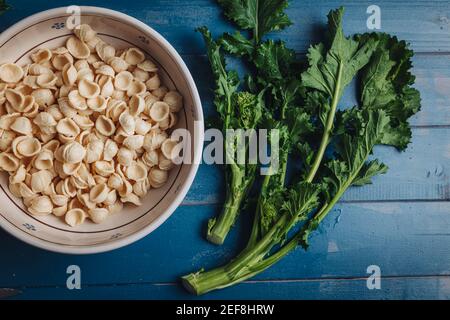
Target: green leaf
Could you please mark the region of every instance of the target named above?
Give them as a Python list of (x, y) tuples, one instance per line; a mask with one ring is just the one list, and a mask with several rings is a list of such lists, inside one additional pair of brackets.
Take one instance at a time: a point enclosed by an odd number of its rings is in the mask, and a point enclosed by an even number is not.
[(402, 151), (406, 149), (411, 140), (412, 136), (412, 132), (410, 127), (408, 123), (402, 123), (394, 127), (390, 126), (386, 130), (381, 143), (388, 145), (395, 146), (398, 150)]
[(303, 136), (313, 132), (314, 130), (314, 125), (312, 124), (310, 115), (306, 112), (293, 107), (287, 109), (286, 116), (286, 120), (289, 130), (289, 142), (293, 145), (291, 146), (296, 146), (301, 141)]
[[(297, 144), (296, 152), (297, 150), (301, 161), (301, 164), (302, 172), (308, 172), (311, 168), (314, 158), (314, 152), (312, 148), (309, 143), (305, 142), (301, 142)], [(305, 178), (302, 174), (302, 178), (304, 179)]]
[(282, 207), (282, 209), (289, 213), (292, 217), (296, 217), (298, 221), (304, 220), (306, 218), (306, 214), (315, 208), (316, 208), (319, 203), (319, 193), (321, 189), (319, 185), (306, 182), (300, 182), (290, 188), (288, 192), (287, 198)]
[(360, 124), (352, 124), (356, 127), (362, 128), (361, 130), (352, 134), (344, 133), (338, 146), (337, 144), (338, 157), (345, 161), (348, 167), (352, 172), (356, 172), (365, 161), (375, 145), (381, 142), (386, 132), (390, 120), (386, 113), (382, 110), (358, 110), (355, 117), (348, 119), (354, 123), (360, 121)]
[(284, 12), (284, 10), (289, 3), (285, 0), (218, 0), (218, 2), (222, 7), (227, 18), (235, 22), (240, 28), (252, 30), (255, 41), (257, 43), (261, 40), (263, 36), (269, 32), (283, 29), (292, 23)]
[(325, 170), (321, 177), (327, 186), (325, 190), (325, 197), (329, 203), (333, 197), (342, 195), (349, 186), (353, 184), (362, 185), (370, 182), (370, 180), (374, 175), (386, 172), (387, 168), (384, 164), (380, 164), (376, 161), (366, 162), (375, 145), (380, 143), (389, 128), (389, 118), (383, 110), (363, 110), (355, 108), (347, 110), (347, 116), (343, 117), (351, 124), (350, 129), (339, 137), (336, 147), (336, 157), (328, 161), (325, 165)]
[(265, 196), (261, 197), (261, 204), (260, 213), (261, 211), (260, 223), (262, 230), (263, 235), (270, 229), (280, 216), (279, 208), (283, 206), (285, 202), (285, 189), (278, 186), (274, 189), (270, 190), (270, 194)]
[(290, 68), (295, 60), (295, 53), (293, 50), (286, 48), (285, 43), (281, 41), (268, 40), (259, 45), (254, 59), (254, 63), (260, 75), (268, 82), (277, 82), (283, 80), (294, 72), (296, 71)]
[(330, 97), (334, 96), (339, 100), (345, 87), (349, 84), (359, 70), (366, 65), (377, 46), (377, 42), (371, 37), (364, 42), (360, 42), (344, 36), (342, 26), (343, 7), (339, 9), (331, 12), (328, 16), (328, 48), (323, 44), (319, 44), (310, 48), (307, 55), (310, 66), (307, 71), (302, 74), (302, 81), (304, 86), (318, 90), (325, 93)]
[[(270, 113), (274, 115), (278, 120), (283, 121), (286, 117), (286, 113), (287, 109), (291, 108), (299, 101), (302, 91), (299, 74), (299, 67), (293, 50), (287, 48), (284, 42), (280, 41), (267, 40), (259, 45), (253, 58), (253, 62), (257, 71), (257, 80), (259, 85), (267, 88), (271, 101), (267, 103)], [(300, 112), (298, 107), (295, 108)]]
[(322, 125), (320, 128), (321, 133), (320, 144), (310, 171), (306, 175), (306, 180), (312, 182), (315, 178), (325, 155), (325, 152), (332, 138), (334, 129), (335, 117), (339, 102), (346, 86), (350, 83), (360, 69), (366, 65), (377, 45), (376, 40), (370, 39), (363, 43), (344, 36), (342, 26), (343, 7), (339, 9), (330, 12), (328, 16), (328, 43), (324, 44), (322, 43), (310, 48), (308, 54), (309, 68), (301, 74), (302, 84), (307, 90), (306, 104), (308, 109), (317, 111), (316, 116)]
[(352, 185), (361, 186), (366, 184), (370, 184), (372, 183), (371, 178), (379, 174), (383, 174), (387, 172), (388, 168), (385, 164), (381, 163), (377, 160), (373, 160), (365, 163), (353, 181)]
[(378, 46), (369, 63), (363, 70), (360, 83), (361, 91), (361, 99), (362, 108), (384, 110), (390, 118), (389, 128), (386, 129), (386, 133), (382, 141), (383, 144), (391, 145), (400, 150), (404, 150), (407, 146), (411, 139), (411, 132), (407, 119), (420, 110), (420, 95), (418, 91), (410, 86), (414, 83), (415, 78), (411, 73), (413, 52), (404, 41), (400, 41), (396, 38), (384, 33), (376, 33), (359, 35), (356, 38), (360, 41), (369, 41), (371, 38), (378, 42)]
[(325, 94), (319, 91), (309, 91), (306, 95), (305, 103), (305, 107), (309, 113), (315, 115), (319, 120), (322, 127), (318, 129), (322, 130), (326, 126), (326, 122), (331, 109), (330, 99), (325, 96)]
[(216, 108), (222, 119), (226, 123), (226, 119), (231, 117), (230, 111), (232, 111), (231, 102), (232, 97), (239, 85), (239, 78), (236, 71), (226, 71), (226, 63), (219, 44), (213, 40), (210, 32), (205, 26), (197, 29), (203, 36), (207, 49), (207, 53), (216, 84), (215, 95), (214, 101)]
[(322, 180), (326, 186), (324, 190), (325, 194), (325, 198), (329, 201), (345, 187), (346, 183), (350, 177), (350, 170), (347, 163), (343, 160), (333, 159), (325, 163), (325, 174), (322, 178)]
[(238, 30), (234, 34), (224, 33), (219, 40), (219, 42), (226, 52), (233, 54), (239, 57), (244, 56), (252, 56), (255, 48), (253, 43), (242, 35)]

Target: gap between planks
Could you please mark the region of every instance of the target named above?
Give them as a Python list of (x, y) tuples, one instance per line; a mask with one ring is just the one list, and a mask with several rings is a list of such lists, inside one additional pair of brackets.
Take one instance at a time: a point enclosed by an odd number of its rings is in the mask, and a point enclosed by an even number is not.
[[(359, 281), (364, 281), (368, 278), (359, 276), (357, 277), (328, 277), (316, 278), (294, 279), (275, 279), (253, 280), (247, 280), (242, 282), (242, 284), (276, 283), (306, 283), (317, 282), (321, 283), (330, 282)], [(89, 288), (102, 287), (119, 287), (139, 285), (140, 286), (146, 285), (151, 286), (177, 286), (182, 285), (178, 282), (144, 282), (114, 283), (108, 283), (86, 284), (82, 285)], [(450, 274), (438, 274), (436, 275), (412, 275), (382, 276), (381, 278), (385, 280), (409, 280), (432, 279), (434, 278), (439, 279), (450, 279)], [(65, 285), (44, 285), (28, 286), (8, 286), (8, 289), (17, 289), (21, 290), (30, 289), (34, 289), (65, 288)]]
[[(450, 55), (450, 51), (435, 51), (437, 52), (431, 51), (414, 51), (414, 56), (448, 56)], [(207, 55), (202, 53), (181, 53), (179, 54), (183, 57), (207, 57)], [(306, 56), (307, 52), (308, 51), (296, 51), (295, 53), (298, 57), (305, 56)], [(311, 45), (318, 43), (316, 42)]]
[[(448, 199), (401, 199), (371, 200), (341, 200), (337, 203), (346, 204), (350, 204), (355, 203), (359, 204), (368, 203), (420, 203), (429, 202), (433, 203), (444, 202), (442, 203), (450, 202), (450, 198)], [(202, 201), (185, 201), (180, 206), (188, 207), (193, 206), (218, 206), (224, 203), (221, 201), (214, 202)]]

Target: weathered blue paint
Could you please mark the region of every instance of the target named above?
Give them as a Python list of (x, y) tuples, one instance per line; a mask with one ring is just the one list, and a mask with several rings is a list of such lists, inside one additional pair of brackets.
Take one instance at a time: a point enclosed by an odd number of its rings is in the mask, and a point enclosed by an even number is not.
[[(450, 72), (449, 1), (411, 1), (377, 1), (382, 11), (382, 29), (410, 42), (417, 53), (414, 59), (417, 86), (422, 92), (423, 110), (413, 118), (413, 144), (403, 154), (389, 148), (378, 147), (375, 153), (391, 167), (387, 174), (376, 178), (373, 185), (350, 190), (313, 237), (310, 251), (296, 250), (271, 269), (243, 284), (201, 298), (306, 299), (385, 299), (450, 298)], [(192, 298), (177, 283), (179, 276), (202, 267), (212, 267), (225, 262), (243, 246), (246, 233), (241, 231), (249, 227), (248, 216), (239, 221), (224, 247), (216, 247), (203, 240), (205, 221), (220, 209), (223, 191), (221, 170), (216, 167), (202, 165), (190, 192), (179, 209), (163, 226), (141, 241), (113, 252), (90, 256), (69, 256), (46, 252), (21, 243), (0, 230), (0, 287), (20, 288), (23, 293), (15, 298), (24, 299), (51, 298), (74, 299), (86, 298), (177, 299)], [(204, 54), (203, 42), (193, 28), (208, 24), (215, 34), (233, 28), (221, 18), (219, 9), (212, 0), (138, 1), (78, 1), (77, 4), (102, 6), (121, 11), (142, 20), (163, 34), (183, 56), (191, 70), (199, 88), (206, 115), (213, 114), (211, 86), (212, 80)], [(303, 0), (293, 2), (287, 12), (296, 24), (282, 35), (295, 50), (303, 55), (311, 41), (319, 40), (319, 28), (329, 10), (342, 5), (346, 6), (345, 29), (348, 33), (365, 31), (368, 1), (323, 1)], [(67, 5), (72, 1), (45, 1), (11, 0), (12, 9), (0, 18), (0, 31), (29, 15), (51, 7)], [(81, 267), (83, 290), (65, 290), (67, 265), (76, 264)], [(380, 265), (383, 278), (381, 290), (368, 290), (365, 283), (366, 267), (372, 264)], [(342, 102), (343, 107), (354, 104), (354, 95), (346, 94)]]

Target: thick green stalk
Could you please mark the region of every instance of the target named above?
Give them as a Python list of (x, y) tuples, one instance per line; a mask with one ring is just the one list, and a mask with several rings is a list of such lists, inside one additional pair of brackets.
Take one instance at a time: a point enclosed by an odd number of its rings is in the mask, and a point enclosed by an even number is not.
[[(256, 20), (255, 26), (253, 30), (253, 34), (255, 46), (260, 42), (259, 27), (258, 14), (256, 14), (255, 18), (256, 18), (257, 22)], [(259, 1), (256, 1), (256, 8), (255, 12), (258, 13), (259, 11)]]
[(307, 182), (312, 182), (319, 168), (323, 158), (326, 149), (328, 145), (333, 128), (333, 125), (338, 102), (339, 102), (341, 91), (341, 85), (343, 68), (343, 64), (339, 61), (338, 73), (336, 79), (336, 85), (334, 89), (331, 106), (330, 112), (328, 114), (326, 124), (324, 130), (319, 148), (312, 166), (310, 171), (306, 179)]
[[(261, 206), (262, 202), (267, 195), (267, 193), (270, 181), (278, 172), (273, 172), (274, 170), (273, 166), (270, 166), (261, 186), (260, 193), (257, 202), (251, 233), (245, 250), (250, 249), (255, 245), (261, 234), (261, 228), (260, 219), (262, 215), (261, 209), (262, 210)], [(289, 153), (287, 149), (279, 156), (279, 163), (280, 167), (278, 169), (279, 174), (277, 183), (279, 185), (284, 186), (287, 168), (288, 157)]]
[(183, 277), (182, 280), (185, 287), (191, 292), (200, 295), (213, 290), (229, 286), (242, 281), (254, 275), (253, 266), (256, 266), (270, 251), (275, 245), (281, 241), (281, 237), (284, 233), (287, 225), (290, 225), (294, 222), (285, 213), (277, 222), (255, 245), (252, 250), (244, 251), (233, 260), (226, 265), (206, 272), (193, 273)]
[(230, 180), (226, 183), (232, 185), (227, 192), (226, 199), (222, 212), (218, 217), (210, 221), (212, 227), (208, 229), (207, 240), (215, 244), (222, 244), (224, 241), (229, 231), (233, 225), (239, 212), (240, 207), (245, 194), (247, 193), (247, 189), (243, 184), (245, 183), (244, 179), (245, 179), (243, 170), (232, 170)]
[[(245, 168), (241, 168), (235, 161), (234, 157), (236, 148), (234, 147), (240, 143), (234, 140), (226, 139), (224, 149), (226, 164), (231, 172), (231, 174), (227, 174), (226, 184), (230, 187), (227, 189), (226, 200), (222, 212), (217, 216), (219, 217), (210, 220), (207, 233), (207, 240), (215, 244), (219, 245), (223, 243), (229, 231), (234, 224), (240, 208), (243, 198), (254, 179), (250, 179), (250, 181), (245, 181)], [(227, 94), (227, 108), (222, 132), (225, 134), (230, 127), (230, 119), (232, 112), (232, 98), (230, 94)], [(239, 136), (235, 138), (239, 140)]]
[(260, 224), (259, 224), (261, 213), (260, 215), (261, 208), (261, 204), (263, 197), (263, 193), (264, 195), (267, 191), (268, 186), (271, 178), (272, 177), (271, 172), (271, 167), (270, 167), (267, 174), (264, 178), (262, 185), (261, 184), (260, 194), (258, 198), (253, 221), (251, 233), (246, 248), (250, 248), (255, 244), (258, 239), (260, 231)]
[[(240, 169), (238, 168), (233, 168), (232, 177), (231, 181), (226, 183), (231, 183), (230, 191), (228, 191), (226, 200), (222, 212), (216, 220), (210, 220), (213, 227), (208, 230), (207, 240), (217, 245), (223, 244), (228, 234), (238, 215), (244, 195), (246, 194), (253, 183), (254, 179), (243, 189), (243, 181), (242, 177), (237, 178), (238, 173), (234, 172)], [(253, 40), (255, 48), (259, 44), (260, 40), (259, 36), (258, 23), (256, 23), (253, 33)], [(231, 114), (231, 97), (229, 97), (228, 102), (227, 115)], [(229, 115), (225, 120), (224, 131), (229, 128)], [(226, 146), (225, 151), (226, 157), (230, 156), (229, 152), (230, 146)], [(243, 191), (237, 192), (231, 190), (248, 189)]]

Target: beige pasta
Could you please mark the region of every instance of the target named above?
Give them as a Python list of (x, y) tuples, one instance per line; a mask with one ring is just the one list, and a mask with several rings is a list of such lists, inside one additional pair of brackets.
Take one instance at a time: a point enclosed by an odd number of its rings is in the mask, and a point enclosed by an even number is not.
[(29, 207), (28, 208), (29, 212), (34, 215), (47, 215), (51, 213), (52, 213), (53, 208), (53, 204), (48, 196), (37, 196), (32, 199)]
[(7, 83), (15, 83), (19, 82), (22, 78), (24, 74), (23, 69), (17, 65), (13, 63), (8, 63), (0, 66), (0, 80)]
[(73, 227), (74, 227), (83, 223), (84, 223), (85, 219), (86, 219), (87, 215), (85, 211), (79, 208), (75, 208), (70, 210), (65, 214), (65, 222), (69, 225)]
[(84, 59), (88, 58), (90, 54), (90, 50), (88, 46), (82, 41), (76, 37), (72, 36), (67, 40), (66, 45), (67, 48), (70, 54), (75, 58), (80, 59)]
[(31, 63), (21, 66), (14, 63), (0, 64), (0, 170), (8, 174), (9, 189), (14, 196), (19, 197), (32, 215), (61, 217), (69, 226), (76, 227), (86, 222), (101, 223), (113, 214), (121, 211), (124, 205), (142, 205), (142, 199), (154, 188), (161, 188), (168, 180), (180, 144), (171, 138), (169, 130), (177, 124), (177, 114), (183, 107), (183, 98), (178, 92), (163, 85), (157, 64), (146, 57), (146, 53), (137, 48), (116, 48), (105, 42), (87, 23), (74, 27), (74, 35), (67, 38), (65, 45), (54, 49), (40, 48), (30, 54)]

